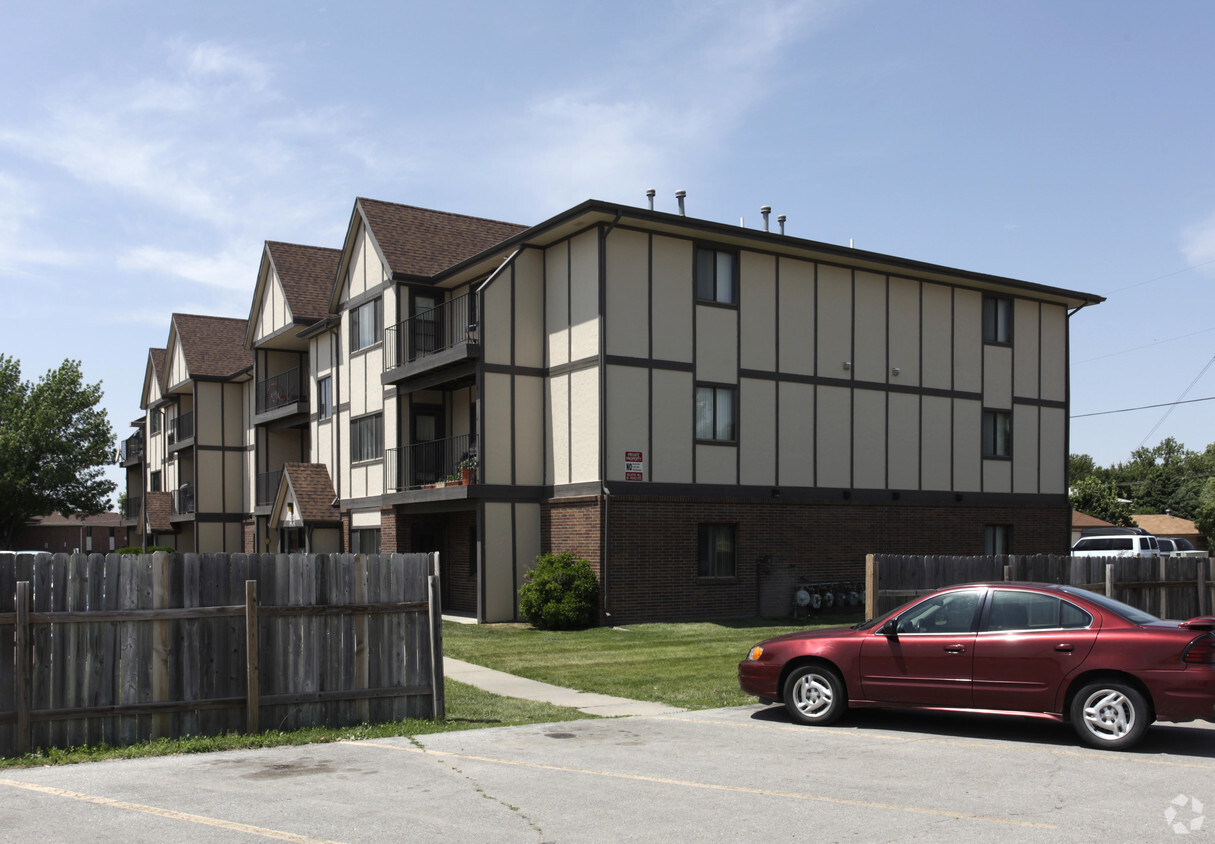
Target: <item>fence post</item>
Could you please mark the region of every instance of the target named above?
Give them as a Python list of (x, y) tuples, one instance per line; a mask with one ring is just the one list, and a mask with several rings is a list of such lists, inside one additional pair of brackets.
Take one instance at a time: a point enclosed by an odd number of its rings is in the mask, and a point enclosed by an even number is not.
[(432, 717), (437, 720), (445, 720), (445, 694), (443, 660), (442, 615), (440, 603), (440, 585), (438, 576), (428, 576), (431, 661), (431, 679), (434, 711)]
[(1112, 570), (1116, 563), (1106, 563), (1105, 572), (1105, 597), (1113, 597), (1113, 583)]
[(259, 733), (259, 666), (257, 584), (257, 580), (246, 580), (245, 585), (246, 660), (247, 682), (247, 733), (254, 734)]
[(1158, 559), (1158, 568), (1160, 584), (1159, 611), (1159, 618), (1164, 619), (1168, 617), (1168, 605), (1167, 596), (1168, 592), (1167, 569), (1168, 557), (1160, 556)]
[(1210, 565), (1209, 557), (1205, 562), (1199, 561), (1197, 567), (1198, 611), (1199, 615), (1204, 615), (1211, 612), (1208, 600), (1207, 587), (1207, 569)]
[(30, 752), (32, 743), (30, 713), (32, 702), (32, 687), (29, 624), (30, 600), (30, 581), (19, 581), (16, 585), (15, 673), (16, 711), (17, 718), (16, 729), (16, 749), (18, 756)]
[(865, 604), (866, 620), (875, 618), (877, 614), (878, 598), (878, 574), (874, 554), (867, 554), (865, 564), (865, 576), (866, 580), (865, 593)]

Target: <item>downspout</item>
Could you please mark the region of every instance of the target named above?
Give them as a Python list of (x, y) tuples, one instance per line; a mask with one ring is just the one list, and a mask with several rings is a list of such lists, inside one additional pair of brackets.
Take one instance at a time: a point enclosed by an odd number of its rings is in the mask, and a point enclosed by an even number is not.
[(599, 329), (599, 438), (601, 488), (603, 495), (603, 525), (600, 548), (600, 591), (601, 609), (605, 617), (611, 618), (609, 579), (611, 556), (610, 550), (611, 534), (610, 524), (611, 494), (606, 484), (607, 465), (606, 432), (607, 395), (606, 386), (606, 331), (603, 323), (606, 319), (606, 240), (619, 222), (623, 212), (618, 211), (612, 222), (601, 233), (599, 241), (599, 295), (598, 307), (601, 323)]

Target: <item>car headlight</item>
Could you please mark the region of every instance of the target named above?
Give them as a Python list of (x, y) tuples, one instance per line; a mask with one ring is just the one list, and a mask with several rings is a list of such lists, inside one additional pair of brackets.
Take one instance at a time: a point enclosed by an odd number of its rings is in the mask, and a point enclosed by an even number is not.
[(763, 648), (757, 644), (749, 651), (747, 659), (750, 660), (757, 660), (763, 655)]

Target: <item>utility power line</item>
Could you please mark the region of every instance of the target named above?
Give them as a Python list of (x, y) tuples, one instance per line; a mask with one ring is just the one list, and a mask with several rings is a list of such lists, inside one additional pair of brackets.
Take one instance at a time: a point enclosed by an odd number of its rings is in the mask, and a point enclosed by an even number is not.
[(1215, 396), (1202, 398), (1148, 405), (1136, 407), (1072, 415), (1069, 419), (1075, 419), (1114, 414), (1166, 407), (1174, 407), (1178, 405), (1202, 402), (1215, 400)]

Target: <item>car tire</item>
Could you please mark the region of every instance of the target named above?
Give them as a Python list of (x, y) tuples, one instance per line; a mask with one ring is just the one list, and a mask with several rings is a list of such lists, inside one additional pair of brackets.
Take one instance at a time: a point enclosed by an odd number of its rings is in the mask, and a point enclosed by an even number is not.
[(1098, 749), (1128, 749), (1142, 739), (1150, 723), (1151, 718), (1147, 701), (1137, 689), (1123, 682), (1112, 680), (1086, 684), (1074, 696), (1070, 710), (1072, 724), (1082, 742)]
[(833, 723), (841, 718), (847, 709), (847, 695), (844, 683), (836, 671), (822, 665), (804, 665), (796, 668), (788, 675), (783, 688), (783, 702), (792, 719), (799, 723), (809, 725), (825, 725)]

